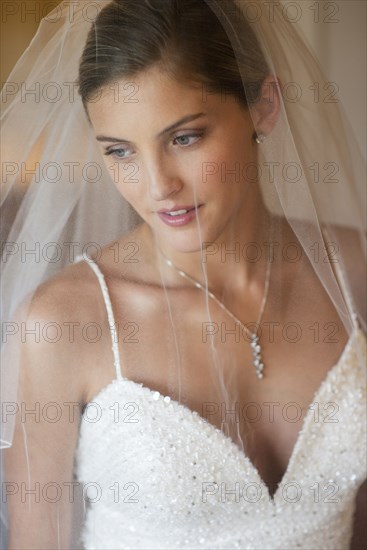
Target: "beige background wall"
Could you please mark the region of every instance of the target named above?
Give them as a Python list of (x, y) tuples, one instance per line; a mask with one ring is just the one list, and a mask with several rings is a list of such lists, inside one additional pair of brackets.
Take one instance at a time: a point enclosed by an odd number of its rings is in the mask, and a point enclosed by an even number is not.
[[(367, 0), (317, 0), (296, 0), (302, 9), (302, 18), (299, 22), (306, 36), (314, 50), (331, 82), (335, 82), (339, 87), (339, 96), (366, 158), (367, 147), (366, 136), (366, 92), (367, 44), (366, 40), (367, 30)], [(287, 0), (281, 0), (285, 4), (292, 4)], [(319, 6), (315, 12), (315, 4)]]
[[(366, 49), (366, 32), (367, 0), (281, 0), (284, 5), (288, 7), (290, 16), (296, 13), (291, 4), (297, 4), (302, 15), (298, 22), (315, 51), (328, 75), (330, 81), (337, 83), (340, 89), (340, 96), (361, 146), (362, 151), (366, 152)], [(59, 0), (1, 0), (1, 83), (7, 78), (16, 61), (29, 44), (37, 28), (41, 16), (44, 16), (58, 4)], [(247, 0), (254, 3), (258, 0)]]
[(2, 85), (8, 77), (15, 63), (29, 44), (37, 29), (41, 18), (45, 16), (60, 3), (60, 0), (1, 0), (0, 4), (1, 14), (1, 65), (0, 72)]

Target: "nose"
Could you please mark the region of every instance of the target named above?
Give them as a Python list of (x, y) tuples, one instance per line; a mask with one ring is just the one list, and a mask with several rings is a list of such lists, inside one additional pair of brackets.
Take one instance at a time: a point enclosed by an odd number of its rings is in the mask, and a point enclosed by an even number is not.
[(175, 167), (167, 163), (160, 161), (156, 161), (149, 164), (149, 167), (147, 167), (146, 176), (148, 180), (148, 187), (151, 198), (155, 201), (163, 201), (172, 196), (182, 189), (183, 183), (176, 170)]

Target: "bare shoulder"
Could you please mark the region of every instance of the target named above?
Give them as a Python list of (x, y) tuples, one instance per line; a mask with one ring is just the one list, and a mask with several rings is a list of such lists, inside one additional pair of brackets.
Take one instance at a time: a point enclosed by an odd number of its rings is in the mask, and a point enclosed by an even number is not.
[(13, 317), (13, 321), (17, 327), (16, 334), (12, 337), (14, 343), (20, 351), (19, 362), (20, 385), (25, 399), (40, 401), (47, 398), (56, 402), (61, 402), (71, 400), (81, 402), (84, 391), (83, 355), (85, 350), (79, 329), (87, 319), (95, 318), (91, 306), (95, 303), (95, 287), (89, 273), (90, 267), (82, 262), (67, 267), (38, 287), (30, 298), (23, 301), (18, 307)]
[[(348, 276), (350, 288), (352, 292), (355, 304), (359, 307), (361, 312), (365, 312), (367, 296), (365, 283), (367, 271), (365, 243), (366, 239), (365, 233), (354, 227), (337, 225), (332, 225), (330, 228), (330, 235), (329, 239), (332, 245), (335, 244), (334, 250), (335, 254), (335, 260), (342, 269)], [(333, 239), (336, 239), (336, 243), (333, 243)]]
[[(347, 262), (359, 259), (361, 260), (360, 254), (363, 248), (362, 239), (366, 238), (365, 234), (357, 229), (356, 227), (333, 224), (328, 227), (325, 232), (327, 242), (334, 244), (332, 239), (336, 239), (345, 260)], [(339, 253), (339, 250), (335, 251)]]
[[(94, 389), (107, 384), (114, 377), (113, 362), (111, 347), (111, 333), (108, 321), (105, 302), (96, 273), (86, 259), (69, 265), (37, 287), (30, 300), (20, 305), (13, 320), (22, 328), (17, 337), (23, 334), (21, 345), (22, 355), (22, 369), (25, 386), (37, 381), (37, 385), (53, 389), (55, 399), (57, 392), (65, 393), (64, 397), (72, 398), (82, 403), (88, 402), (87, 396), (94, 393)], [(132, 282), (139, 281), (139, 273), (147, 273), (141, 269), (142, 251), (146, 249), (144, 239), (139, 236), (139, 232), (133, 232), (123, 236), (117, 243), (111, 243), (99, 251), (92, 260), (102, 273), (112, 294), (112, 299), (124, 306), (130, 301)]]
[(27, 393), (29, 398), (33, 400), (32, 387), (36, 390), (38, 395), (44, 389), (45, 394), (52, 396), (55, 401), (72, 400), (83, 404), (89, 392), (90, 381), (97, 377), (105, 376), (107, 381), (113, 378), (112, 368), (105, 373), (100, 374), (101, 366), (113, 364), (111, 354), (110, 333), (104, 300), (97, 277), (87, 261), (78, 261), (65, 267), (36, 288), (32, 296), (19, 305), (12, 320), (18, 328), (17, 333), (12, 339), (21, 351), (20, 367), (21, 383)]
[[(58, 273), (39, 286), (34, 293), (29, 313), (30, 318), (41, 321), (62, 321), (66, 318), (71, 316), (80, 320), (95, 316), (100, 306), (103, 302), (103, 298), (96, 273), (89, 264), (88, 258), (84, 256), (84, 260), (78, 261), (67, 266)], [(89, 256), (99, 271), (106, 279), (118, 276), (121, 283), (121, 289), (128, 284), (129, 280), (137, 278), (141, 268), (142, 261), (147, 263), (145, 256), (147, 249), (146, 243), (139, 228), (122, 236), (119, 240), (110, 243)]]
[(367, 479), (361, 486), (358, 491), (355, 503), (355, 509), (353, 530), (353, 534), (351, 544), (351, 550), (365, 550), (366, 546), (367, 534), (366, 520), (367, 512)]
[(96, 278), (91, 269), (85, 261), (81, 261), (67, 266), (58, 273), (39, 286), (34, 293), (30, 309), (30, 315), (41, 320), (49, 320), (61, 321), (63, 317), (71, 314), (76, 315), (83, 315), (89, 308), (93, 306), (95, 296), (96, 284)]

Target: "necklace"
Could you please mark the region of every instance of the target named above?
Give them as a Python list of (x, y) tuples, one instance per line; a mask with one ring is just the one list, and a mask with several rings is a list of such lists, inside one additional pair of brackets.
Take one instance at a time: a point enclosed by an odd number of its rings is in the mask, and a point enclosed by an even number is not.
[[(180, 276), (191, 282), (195, 286), (200, 289), (210, 297), (222, 310), (244, 329), (249, 337), (253, 356), (253, 365), (255, 368), (257, 378), (261, 380), (264, 376), (264, 371), (265, 367), (263, 362), (262, 353), (262, 349), (258, 334), (250, 331), (212, 292), (207, 289), (198, 281), (176, 266), (170, 259), (166, 257), (159, 248), (159, 251), (168, 266), (176, 270)], [(264, 293), (256, 325), (258, 328), (260, 325), (268, 295), (271, 267), (272, 262), (269, 259), (265, 278)]]

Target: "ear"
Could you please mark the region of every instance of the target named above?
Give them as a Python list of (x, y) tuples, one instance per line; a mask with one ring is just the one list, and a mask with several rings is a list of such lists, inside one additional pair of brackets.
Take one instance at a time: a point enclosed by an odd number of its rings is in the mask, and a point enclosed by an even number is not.
[(279, 117), (281, 106), (281, 82), (275, 75), (268, 75), (263, 82), (257, 101), (250, 105), (250, 111), (254, 127), (257, 134), (263, 134), (265, 137), (268, 136), (274, 127)]

